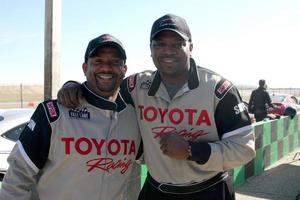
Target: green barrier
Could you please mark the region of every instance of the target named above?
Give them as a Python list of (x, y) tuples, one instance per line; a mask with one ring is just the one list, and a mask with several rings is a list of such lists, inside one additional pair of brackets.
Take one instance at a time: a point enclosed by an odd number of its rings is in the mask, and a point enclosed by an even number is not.
[[(300, 146), (300, 133), (299, 129), (300, 119), (299, 114), (297, 114), (292, 121), (289, 117), (282, 117), (279, 119), (260, 122), (253, 124), (253, 128), (255, 133), (255, 141), (256, 157), (245, 165), (239, 166), (233, 169), (230, 173), (232, 175), (234, 186), (239, 186), (243, 184), (250, 177), (258, 175), (262, 173), (266, 168), (285, 156), (290, 152)], [(143, 185), (146, 177), (147, 171), (147, 167), (144, 165), (142, 165), (141, 176), (141, 185)]]
[(282, 117), (277, 120), (273, 120), (252, 124), (255, 132), (255, 141), (256, 157), (251, 161), (245, 165), (237, 167), (233, 169), (233, 177), (234, 185), (238, 186), (244, 183), (249, 177), (258, 175), (262, 173), (265, 169), (279, 160), (300, 146), (300, 132), (299, 130), (300, 118), (298, 113), (292, 120), (288, 117)]

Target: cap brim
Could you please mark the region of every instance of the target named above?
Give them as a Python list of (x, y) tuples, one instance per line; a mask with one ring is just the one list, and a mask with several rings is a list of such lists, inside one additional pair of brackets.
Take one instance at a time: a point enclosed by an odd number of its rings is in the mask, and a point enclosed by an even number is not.
[(162, 29), (158, 31), (151, 35), (151, 40), (153, 40), (153, 39), (156, 35), (162, 31), (172, 31), (176, 33), (180, 36), (185, 40), (188, 41), (189, 39), (187, 36), (177, 30), (170, 28), (166, 28)]
[(95, 54), (95, 52), (99, 47), (106, 46), (106, 45), (113, 46), (117, 48), (121, 54), (121, 55), (125, 61), (126, 59), (126, 55), (123, 48), (118, 44), (115, 42), (110, 41), (106, 42), (103, 42), (95, 47), (93, 50), (91, 50), (88, 56), (89, 58), (94, 52)]

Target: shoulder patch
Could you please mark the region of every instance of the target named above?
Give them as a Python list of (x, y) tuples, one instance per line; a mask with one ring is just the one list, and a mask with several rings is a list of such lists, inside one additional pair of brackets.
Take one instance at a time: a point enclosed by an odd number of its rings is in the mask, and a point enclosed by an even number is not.
[(47, 115), (48, 119), (50, 122), (54, 122), (57, 118), (58, 120), (59, 115), (59, 111), (58, 107), (56, 103), (56, 100), (49, 100), (51, 101), (46, 101), (45, 100), (44, 105)]
[(50, 116), (51, 117), (57, 117), (58, 115), (55, 109), (54, 105), (52, 101), (46, 103), (46, 107), (48, 111), (48, 113)]
[(222, 99), (225, 95), (230, 89), (233, 85), (231, 82), (225, 79), (221, 79), (221, 80), (216, 86), (215, 91), (215, 95), (218, 97), (216, 98)]
[(149, 89), (152, 83), (152, 81), (150, 80), (146, 80), (142, 82), (140, 86), (141, 89)]
[(136, 85), (136, 78), (137, 74), (136, 74), (129, 76), (127, 80), (128, 88), (130, 93), (135, 87)]

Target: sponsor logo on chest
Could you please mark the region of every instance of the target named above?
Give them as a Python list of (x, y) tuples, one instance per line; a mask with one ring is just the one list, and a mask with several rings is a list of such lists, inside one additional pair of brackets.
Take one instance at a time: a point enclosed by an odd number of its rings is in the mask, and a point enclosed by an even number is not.
[(79, 109), (75, 108), (70, 110), (69, 111), (69, 117), (71, 118), (78, 119), (89, 120), (90, 118), (90, 113), (87, 108), (85, 108)]
[(88, 172), (96, 170), (100, 170), (109, 173), (112, 171), (119, 169), (121, 174), (124, 174), (129, 168), (132, 163), (132, 157), (134, 158), (136, 154), (136, 145), (134, 140), (125, 140), (113, 139), (109, 140), (92, 138), (82, 137), (78, 138), (70, 137), (62, 137), (61, 141), (64, 147), (64, 154), (68, 156), (76, 154), (82, 156), (95, 155), (99, 156), (89, 160), (85, 163)]
[(164, 135), (169, 133), (181, 135), (188, 140), (192, 140), (193, 141), (197, 140), (202, 136), (209, 134), (208, 128), (212, 127), (212, 123), (209, 115), (208, 110), (204, 109), (186, 108), (170, 108), (172, 109), (165, 108), (161, 108), (150, 106), (139, 105), (138, 108), (139, 114), (139, 118), (141, 121), (145, 121), (145, 123), (155, 123), (155, 124), (159, 123), (159, 126), (155, 126), (151, 128), (154, 138), (160, 139)]

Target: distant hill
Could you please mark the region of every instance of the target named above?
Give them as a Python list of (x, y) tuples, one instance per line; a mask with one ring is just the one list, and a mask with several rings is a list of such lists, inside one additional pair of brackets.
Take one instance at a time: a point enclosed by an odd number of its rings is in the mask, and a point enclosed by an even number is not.
[(0, 102), (16, 102), (21, 100), (21, 93), (23, 101), (39, 101), (43, 100), (43, 89), (44, 91), (43, 85), (22, 85), (22, 87), (19, 85), (12, 85), (8, 86), (0, 86)]
[[(43, 101), (44, 95), (44, 89), (43, 85), (22, 85), (22, 103), (21, 100), (21, 86), (19, 85), (0, 85), (0, 108), (4, 108), (25, 107), (36, 107), (39, 102)], [(277, 93), (286, 93), (295, 95), (296, 97), (300, 97), (300, 89), (298, 88), (268, 88), (268, 90), (270, 94)], [(237, 86), (244, 100), (248, 101), (250, 95), (252, 90), (256, 88), (255, 87), (247, 85), (239, 85)]]

